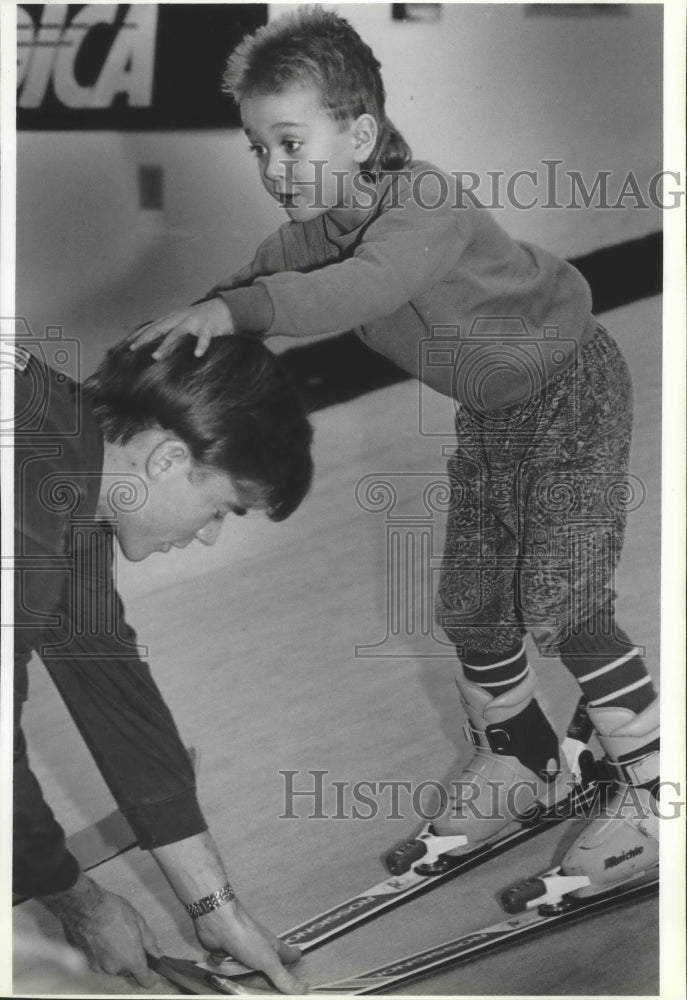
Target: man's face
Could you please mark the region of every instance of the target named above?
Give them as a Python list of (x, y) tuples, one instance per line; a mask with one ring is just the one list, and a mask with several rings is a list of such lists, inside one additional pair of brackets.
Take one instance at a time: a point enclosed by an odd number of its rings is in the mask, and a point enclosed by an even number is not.
[(117, 512), (116, 528), (119, 545), (126, 558), (132, 561), (142, 561), (154, 552), (168, 552), (172, 547), (184, 548), (196, 539), (204, 545), (212, 545), (218, 540), (224, 518), (231, 513), (238, 515), (246, 513), (247, 505), (243, 502), (238, 488), (228, 474), (214, 470), (201, 469), (188, 461), (176, 461), (163, 457), (159, 466), (153, 467), (145, 478), (145, 499), (136, 510)]
[(262, 182), (269, 194), (281, 204), (292, 221), (307, 222), (349, 201), (353, 175), (359, 170), (352, 126), (343, 126), (334, 121), (322, 106), (319, 94), (314, 87), (292, 87), (279, 93), (246, 97), (241, 103), (242, 123), (258, 162)]

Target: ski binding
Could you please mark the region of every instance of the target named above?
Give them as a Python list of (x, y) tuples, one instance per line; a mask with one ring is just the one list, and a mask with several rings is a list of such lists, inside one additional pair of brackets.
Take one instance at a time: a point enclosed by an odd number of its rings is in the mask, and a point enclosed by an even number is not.
[(549, 871), (538, 877), (532, 878), (510, 887), (501, 896), (501, 902), (507, 913), (518, 913), (543, 906), (550, 912), (557, 912), (570, 904), (565, 898), (572, 892), (587, 887), (591, 884), (588, 875), (563, 875), (560, 867)]

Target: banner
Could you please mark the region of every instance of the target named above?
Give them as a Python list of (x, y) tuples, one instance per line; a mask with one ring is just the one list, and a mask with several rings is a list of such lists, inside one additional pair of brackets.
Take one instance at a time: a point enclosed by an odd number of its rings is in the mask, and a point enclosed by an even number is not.
[(221, 80), (227, 56), (245, 34), (267, 22), (267, 4), (25, 4), (18, 7), (17, 50), (17, 129), (22, 130), (129, 130), (214, 128), (240, 125), (238, 112), (232, 101), (221, 93)]

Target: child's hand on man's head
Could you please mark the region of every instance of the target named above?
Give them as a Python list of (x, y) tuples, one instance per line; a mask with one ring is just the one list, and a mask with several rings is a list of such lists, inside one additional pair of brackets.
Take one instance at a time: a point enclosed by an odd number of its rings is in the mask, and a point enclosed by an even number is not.
[(133, 332), (130, 346), (133, 350), (163, 335), (164, 339), (151, 357), (157, 360), (164, 357), (173, 349), (175, 343), (180, 337), (190, 334), (198, 338), (194, 353), (196, 357), (203, 356), (213, 337), (229, 335), (235, 331), (229, 308), (221, 298), (215, 297), (172, 313)]

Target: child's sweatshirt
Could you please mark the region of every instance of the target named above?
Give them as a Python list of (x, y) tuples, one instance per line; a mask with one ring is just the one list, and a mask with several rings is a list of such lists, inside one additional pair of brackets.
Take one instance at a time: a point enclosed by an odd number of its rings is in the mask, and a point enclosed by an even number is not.
[(208, 294), (222, 296), (232, 313), (236, 332), (303, 337), (352, 329), (366, 344), (430, 386), (471, 407), (487, 410), (506, 407), (527, 399), (573, 362), (581, 345), (590, 338), (595, 327), (588, 284), (572, 265), (533, 245), (514, 241), (453, 177), (424, 162), (414, 162), (406, 170), (382, 174), (374, 181), (360, 181), (355, 208), (333, 209), (307, 223), (287, 222), (261, 244), (253, 263), (217, 286)]

